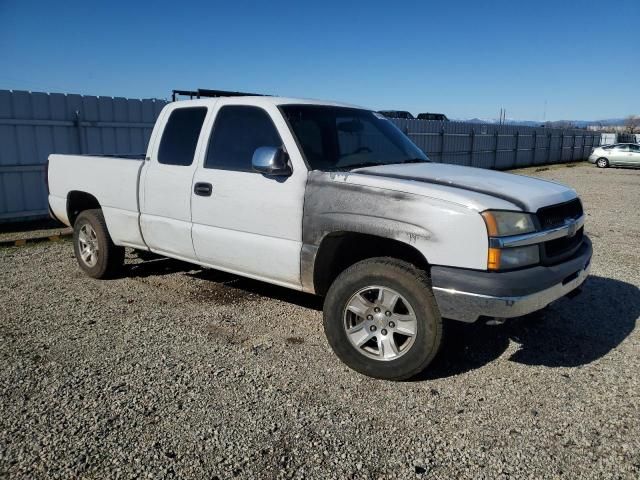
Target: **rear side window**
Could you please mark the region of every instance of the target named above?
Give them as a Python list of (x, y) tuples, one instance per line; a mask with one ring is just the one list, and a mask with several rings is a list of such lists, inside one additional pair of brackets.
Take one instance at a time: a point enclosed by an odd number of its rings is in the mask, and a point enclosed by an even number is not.
[(188, 166), (192, 164), (198, 140), (207, 109), (203, 107), (195, 107), (193, 108), (180, 108), (173, 111), (170, 116), (165, 127), (160, 144), (158, 156), (158, 162), (162, 164), (184, 166)]
[(250, 106), (224, 106), (218, 112), (209, 145), (204, 167), (209, 168), (252, 172), (252, 157), (257, 148), (266, 146), (275, 147), (282, 147), (282, 141), (269, 115), (261, 108)]

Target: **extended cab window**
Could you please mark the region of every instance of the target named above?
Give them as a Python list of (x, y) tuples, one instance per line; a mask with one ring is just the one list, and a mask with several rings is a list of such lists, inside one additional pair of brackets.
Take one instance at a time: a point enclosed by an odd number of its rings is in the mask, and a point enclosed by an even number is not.
[(260, 108), (251, 106), (224, 106), (218, 112), (211, 137), (204, 167), (240, 171), (252, 171), (252, 158), (256, 149), (267, 146), (278, 147), (282, 146), (282, 141), (274, 125), (266, 111)]
[(158, 155), (158, 162), (162, 164), (185, 166), (192, 164), (198, 140), (207, 109), (203, 107), (197, 107), (193, 108), (178, 108), (171, 113), (163, 132)]

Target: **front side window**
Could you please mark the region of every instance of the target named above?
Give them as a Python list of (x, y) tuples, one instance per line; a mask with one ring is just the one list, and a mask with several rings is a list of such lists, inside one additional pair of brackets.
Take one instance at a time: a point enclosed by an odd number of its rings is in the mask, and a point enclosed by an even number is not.
[(638, 145), (629, 145), (630, 152), (631, 151), (636, 153), (640, 153), (640, 146)]
[(360, 167), (391, 164), (429, 161), (426, 155), (390, 121), (380, 114), (365, 110), (353, 108), (309, 105), (285, 105), (280, 107), (290, 125), (311, 170), (347, 170)]
[(615, 147), (616, 152), (617, 151), (620, 151), (625, 152), (623, 151), (628, 151), (629, 149), (628, 145), (619, 145)]
[(280, 147), (283, 143), (271, 119), (266, 111), (260, 108), (251, 106), (224, 106), (218, 112), (213, 129), (205, 162), (204, 167), (209, 168), (252, 172), (252, 158), (255, 151), (261, 147)]
[(160, 145), (158, 155), (158, 162), (162, 164), (184, 166), (188, 166), (192, 164), (198, 140), (202, 126), (207, 110), (205, 107), (196, 107), (192, 108), (179, 108), (174, 110), (171, 114), (165, 126)]

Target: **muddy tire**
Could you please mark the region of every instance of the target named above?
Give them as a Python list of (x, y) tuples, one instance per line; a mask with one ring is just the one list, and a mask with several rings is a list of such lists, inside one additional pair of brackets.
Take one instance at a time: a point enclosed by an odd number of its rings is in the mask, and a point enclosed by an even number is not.
[(358, 372), (371, 377), (390, 380), (405, 380), (423, 371), (435, 357), (441, 345), (443, 336), (443, 323), (431, 289), (429, 278), (425, 272), (406, 262), (391, 258), (381, 257), (364, 260), (353, 265), (340, 274), (330, 287), (324, 302), (324, 327), (328, 342), (338, 357), (348, 366)]
[(98, 279), (114, 278), (120, 272), (124, 262), (125, 249), (114, 244), (108, 232), (102, 211), (98, 209), (90, 209), (80, 213), (75, 221), (73, 240), (75, 256), (80, 267), (88, 276)]

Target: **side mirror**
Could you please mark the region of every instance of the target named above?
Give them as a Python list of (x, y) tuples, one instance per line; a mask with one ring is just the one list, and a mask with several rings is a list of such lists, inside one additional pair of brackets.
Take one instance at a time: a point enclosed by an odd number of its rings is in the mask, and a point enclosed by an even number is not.
[(282, 176), (286, 176), (291, 175), (292, 171), (288, 161), (288, 156), (282, 147), (258, 147), (255, 151), (252, 158), (252, 166), (254, 170), (265, 175)]

